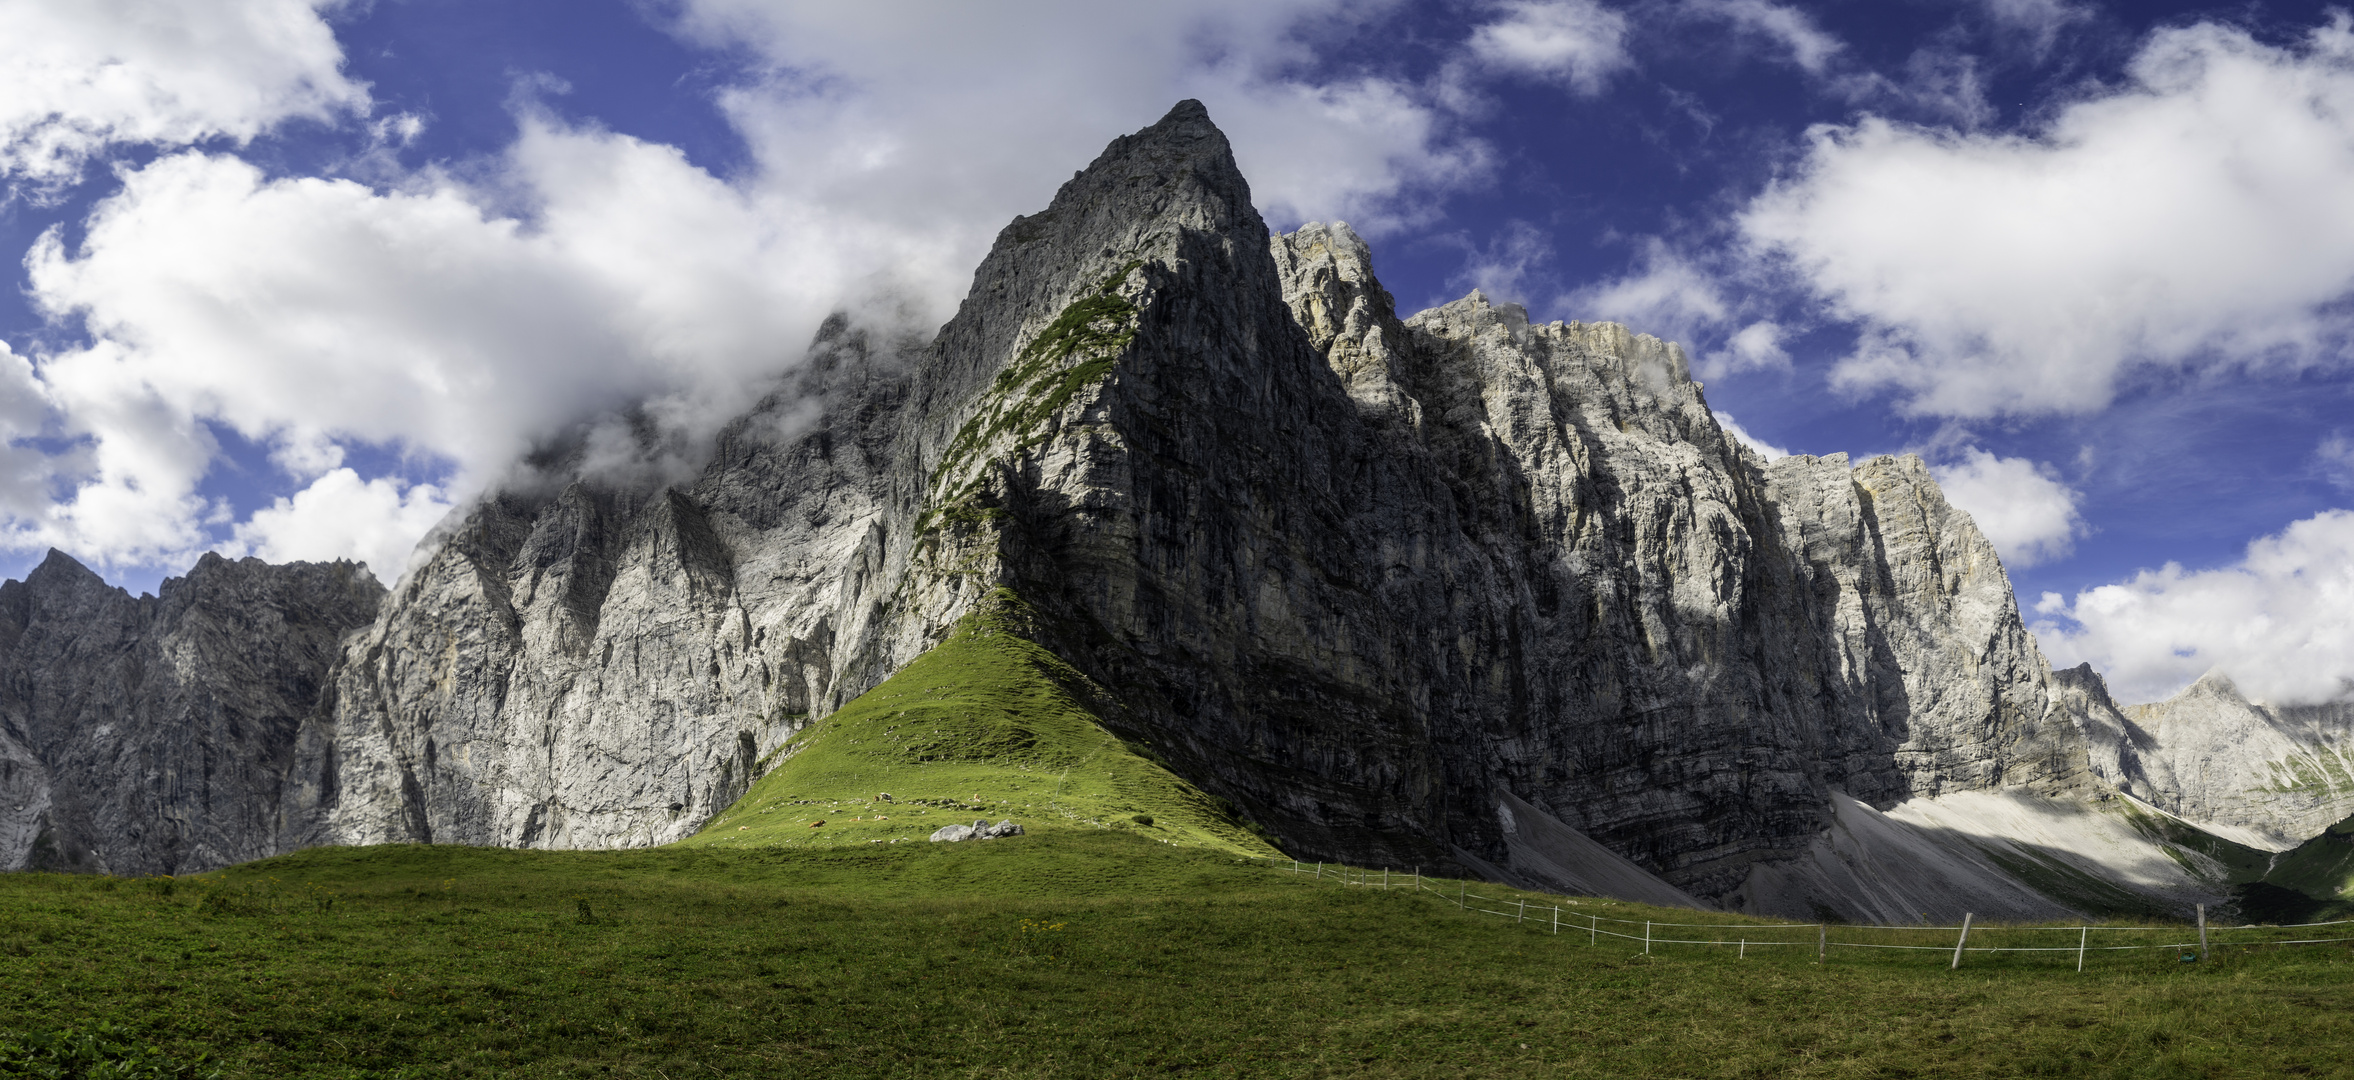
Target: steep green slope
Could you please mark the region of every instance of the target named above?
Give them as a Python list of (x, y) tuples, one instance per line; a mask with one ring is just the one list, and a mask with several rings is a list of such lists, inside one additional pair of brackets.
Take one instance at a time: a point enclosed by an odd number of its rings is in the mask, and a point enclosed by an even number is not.
[(2273, 859), (2260, 880), (2236, 888), (2236, 897), (2244, 915), (2253, 922), (2292, 923), (2354, 917), (2354, 816), (2331, 826), (2321, 834)]
[(1070, 830), (1122, 830), (1174, 845), (1238, 854), (1270, 855), (1276, 852), (1219, 804), (1103, 727), (1100, 710), (1111, 707), (1104, 690), (1022, 633), (1034, 616), (1013, 592), (1001, 588), (955, 627), (947, 639), (888, 680), (790, 740), (767, 772), (746, 794), (679, 846), (829, 846), (923, 842), (941, 826), (1012, 819), (1033, 834)]

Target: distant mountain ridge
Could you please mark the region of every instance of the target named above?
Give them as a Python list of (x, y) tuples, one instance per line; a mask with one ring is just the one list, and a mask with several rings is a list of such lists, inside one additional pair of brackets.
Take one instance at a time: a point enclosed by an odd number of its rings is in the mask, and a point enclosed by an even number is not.
[(1190, 101), (1105, 153), (997, 239), (959, 313), (927, 343), (885, 342), (838, 321), (823, 333), (793, 385), (726, 429), (697, 480), (653, 491), (591, 481), (495, 495), (453, 517), (389, 596), (314, 612), (297, 636), (352, 631), (311, 676), (318, 692), (256, 757), (271, 826), (232, 823), (208, 852), (397, 841), (567, 847), (641, 846), (684, 838), (744, 793), (785, 742), (917, 658), (998, 588), (1036, 610), (1036, 641), (1114, 697), (1102, 722), (1305, 858), (1466, 869), (1547, 888), (1661, 895), (1779, 915), (1903, 918), (1951, 907), (2024, 916), (2220, 901), (2238, 848), (2199, 829), (2286, 841), (2340, 797), (2334, 787), (2290, 812), (2232, 779), (2186, 788), (2168, 748), (2197, 737), (2115, 707), (2088, 671), (2054, 675), (2026, 630), (1997, 554), (1913, 457), (1761, 459), (1721, 429), (1677, 346), (1608, 323), (1538, 323), (1479, 294), (1403, 319), (1345, 224), (1270, 236), (1218, 128)]

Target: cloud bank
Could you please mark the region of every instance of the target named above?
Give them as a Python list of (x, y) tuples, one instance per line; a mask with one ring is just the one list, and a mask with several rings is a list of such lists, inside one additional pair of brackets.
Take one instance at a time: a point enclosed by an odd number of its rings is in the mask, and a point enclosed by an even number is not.
[(2121, 583), (2082, 591), (2072, 600), (2046, 592), (2034, 610), (2044, 617), (2032, 626), (2040, 644), (2056, 666), (2088, 661), (2102, 671), (2120, 702), (2147, 702), (2167, 698), (2212, 668), (2223, 668), (2249, 698), (2281, 705), (2337, 700), (2354, 691), (2354, 512), (2333, 509), (2292, 524), (2281, 533), (2252, 542), (2239, 563), (2195, 572), (2171, 563)]
[(342, 74), (342, 52), (321, 13), (344, 5), (342, 0), (177, 0), (164, 4), (126, 0), (0, 1), (0, 174), (45, 188), (77, 177), (88, 159), (116, 143), (182, 146), (217, 137), (242, 143), (291, 118), (331, 121), (366, 110), (367, 90)]
[[(84, 340), (32, 356), (0, 355), (1, 536), (19, 550), (55, 544), (101, 565), (179, 568), (207, 546), (280, 558), (364, 557), (388, 581), (434, 517), (496, 483), (535, 444), (628, 410), (662, 428), (662, 446), (688, 457), (795, 362), (825, 314), (848, 305), (932, 326), (952, 310), (992, 237), (1012, 215), (1037, 209), (1072, 168), (1187, 95), (1204, 99), (1233, 139), (1262, 207), (1277, 219), (1345, 216), (1376, 232), (1425, 215), (1430, 198), (1482, 173), (1484, 148), (1456, 137), (1424, 86), (1359, 72), (1312, 76), (1318, 35), (1342, 34), (1384, 9), (1320, 0), (1100, 7), (1071, 1), (945, 8), (917, 20), (875, 5), (695, 0), (665, 10), (665, 28), (691, 42), (754, 61), (716, 103), (752, 151), (751, 167), (718, 177), (672, 148), (564, 120), (522, 92), (519, 139), (495, 160), (404, 172), (377, 160), (367, 178), (275, 177), (217, 145), (176, 152), (124, 172), (72, 244), (53, 229), (27, 257), (32, 302)], [(347, 80), (321, 3), (214, 0), (109, 33), (108, 9), (0, 4), (0, 23), (41, 44), (39, 79), (56, 94), (0, 116), (0, 165), (30, 177), (64, 176), (110, 144), (248, 140), (293, 117), (343, 123), (356, 139), (403, 117), (368, 119), (366, 89)], [(263, 446), (293, 492), (247, 514), (200, 493), (221, 455), (220, 430)], [(391, 448), (412, 465), (406, 476), (363, 476), (345, 463), (353, 444)], [(68, 449), (42, 454), (21, 441), (38, 434)]]
[[(52, 543), (113, 563), (171, 563), (206, 545), (219, 509), (194, 494), (217, 456), (209, 423), (270, 447), (273, 461), (294, 481), (335, 482), (346, 441), (393, 445), (449, 465), (453, 491), (478, 491), (546, 434), (647, 398), (712, 406), (680, 413), (707, 416), (741, 403), (766, 375), (784, 369), (823, 315), (838, 276), (861, 268), (835, 245), (885, 259), (887, 250), (815, 229), (785, 235), (777, 216), (659, 145), (532, 121), (504, 164), (506, 178), (531, 199), (532, 224), (488, 212), (486, 195), (444, 178), (421, 178), (414, 188), (380, 192), (346, 179), (272, 178), (233, 156), (183, 152), (126, 174), (122, 189), (95, 208), (82, 243), (69, 252), (53, 231), (27, 259), (34, 297), (56, 317), (79, 320), (89, 344), (43, 357), (38, 378), (61, 433), (88, 448), (85, 459), (59, 463), (58, 478), (72, 493), (35, 514), (20, 506), (12, 540), (21, 546)], [(261, 546), (288, 558), (343, 552), (341, 542), (306, 548), (288, 538), (314, 534), (286, 517), (382, 511), (379, 526), (422, 536), (413, 497), (354, 503), (315, 486), (234, 535), (275, 537)], [(389, 578), (402, 565), (371, 562)]]
[[(1738, 222), (1749, 244), (1784, 263), (1835, 317), (1860, 326), (1862, 342), (1836, 369), (1834, 383), (1856, 393), (1894, 392), (1913, 413), (1969, 418), (2098, 410), (2139, 370), (2218, 372), (2234, 368), (2325, 363), (2347, 330), (2342, 304), (2354, 281), (2354, 74), (2354, 30), (2342, 12), (2292, 47), (2271, 47), (2232, 27), (2206, 23), (2153, 33), (2130, 64), (2126, 85), (2090, 92), (2033, 135), (1968, 134), (1873, 119), (1816, 129), (1802, 166), (1750, 203)], [(2023, 16), (2052, 6), (2019, 4)]]

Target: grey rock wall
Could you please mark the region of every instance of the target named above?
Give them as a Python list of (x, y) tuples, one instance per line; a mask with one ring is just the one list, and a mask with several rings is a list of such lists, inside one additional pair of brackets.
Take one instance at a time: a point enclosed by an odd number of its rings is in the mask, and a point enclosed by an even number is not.
[(281, 778), (292, 760), (299, 722), (317, 709), (341, 637), (371, 620), (383, 591), (364, 567), (349, 563), (276, 565), (206, 555), (185, 577), (165, 580), (156, 596), (132, 596), (54, 550), (25, 580), (0, 583), (0, 869), (73, 870), (127, 875), (194, 872), (272, 854), (281, 849)]
[[(894, 651), (876, 635), (877, 600), (898, 583), (884, 574), (888, 512), (899, 476), (892, 452), (907, 378), (889, 359), (873, 357), (863, 338), (832, 325), (794, 384), (727, 428), (702, 479), (676, 487), (634, 487), (579, 480), (501, 494), (448, 524), (426, 560), (399, 582), (373, 626), (350, 643), (335, 675), (333, 705), (304, 729), (289, 797), (310, 824), (303, 842), (426, 842), (580, 848), (652, 845), (685, 836), (747, 788), (761, 760), (792, 732), (921, 651), (916, 642)], [(542, 463), (561, 476), (567, 461)], [(867, 680), (845, 693), (843, 678)]]

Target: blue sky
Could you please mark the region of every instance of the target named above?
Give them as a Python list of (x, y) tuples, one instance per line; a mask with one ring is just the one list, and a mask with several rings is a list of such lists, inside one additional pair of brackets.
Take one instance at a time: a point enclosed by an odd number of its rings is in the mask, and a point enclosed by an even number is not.
[[(1770, 452), (1919, 452), (1999, 546), (2048, 655), (2097, 663), (2129, 700), (2160, 696), (2215, 665), (2276, 701), (2338, 697), (2354, 681), (2354, 352), (2354, 35), (2343, 12), (2315, 3), (2105, 5), (2082, 0), (1485, 0), (1448, 3), (1205, 0), (1191, 5), (806, 3), (795, 0), (207, 0), (177, 4), (0, 2), (0, 244), (20, 255), (0, 311), (1, 573), (19, 577), (54, 544), (134, 590), (150, 590), (206, 549), (271, 558), (364, 558), (389, 581), (419, 535), (553, 434), (586, 432), (619, 469), (684, 470), (712, 428), (790, 367), (817, 321), (834, 308), (935, 323), (953, 308), (989, 238), (1113, 138), (1196, 96), (1228, 131), (1272, 225), (1345, 218), (1371, 240), (1383, 279), (1409, 311), (1480, 287), (1548, 319), (1610, 318), (1686, 343), (1713, 405)], [(646, 401), (670, 439), (650, 460), (613, 436), (621, 411)]]

